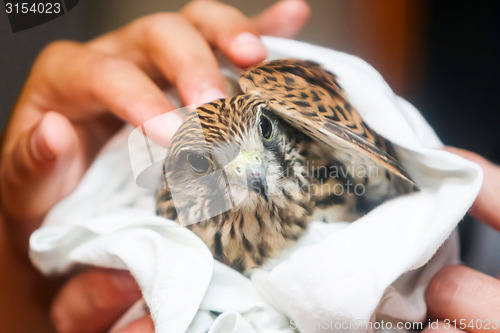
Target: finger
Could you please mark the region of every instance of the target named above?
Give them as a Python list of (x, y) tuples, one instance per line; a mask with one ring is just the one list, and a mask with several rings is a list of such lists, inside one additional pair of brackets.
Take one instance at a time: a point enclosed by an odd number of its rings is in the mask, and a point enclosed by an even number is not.
[(257, 29), (260, 34), (289, 38), (293, 38), (303, 27), (307, 21), (310, 15), (310, 10), (308, 5), (305, 1), (299, 0), (282, 0), (265, 10), (255, 17), (252, 20)]
[(422, 333), (460, 333), (467, 332), (457, 328), (451, 323), (447, 321), (447, 322), (440, 321), (436, 320), (437, 321), (432, 321), (429, 326), (428, 326), (422, 330)]
[(498, 190), (500, 187), (500, 167), (494, 164), (477, 154), (464, 150), (452, 147), (447, 147), (446, 150), (461, 156), (478, 164), (482, 167), (484, 174), (484, 178), (481, 190), (472, 207), (470, 213), (474, 216), (497, 230), (500, 230), (500, 197), (498, 194)]
[(464, 266), (454, 265), (442, 269), (431, 281), (426, 291), (425, 297), (428, 305), (428, 313), (430, 317), (442, 319), (456, 320), (457, 324), (457, 328), (464, 329), (470, 332), (500, 332), (500, 281), (494, 278)]
[(150, 315), (149, 314), (141, 317), (132, 322), (125, 327), (121, 330), (120, 330), (115, 333), (149, 333), (149, 332), (153, 333), (154, 331), (154, 325)]
[[(72, 121), (85, 121), (111, 111), (124, 120), (138, 126), (147, 120), (171, 110), (174, 108), (163, 93), (147, 75), (134, 64), (122, 58), (97, 52), (81, 44), (72, 42), (55, 42), (45, 49), (41, 54), (35, 64), (32, 73), (20, 98), (16, 110), (35, 110), (30, 117), (39, 116), (48, 110), (59, 110)], [(26, 116), (27, 112), (15, 112), (10, 127), (16, 127), (15, 132), (23, 132), (25, 124), (31, 119), (18, 119)]]
[(99, 80), (90, 83), (89, 89), (92, 94), (114, 113), (123, 119), (128, 120), (133, 126), (138, 126), (151, 119), (166, 112), (174, 109), (174, 107), (165, 97), (161, 91), (139, 68), (128, 62), (110, 58), (112, 59), (98, 61), (93, 67), (99, 74), (94, 75), (94, 79)]
[(208, 43), (198, 31), (181, 15), (172, 13), (161, 13), (139, 19), (115, 34), (104, 39), (96, 40), (93, 45), (110, 44), (109, 39), (114, 39), (115, 52), (119, 54), (133, 54), (138, 52), (142, 55), (135, 58), (140, 59), (147, 59), (151, 61), (144, 60), (136, 61), (144, 66), (143, 70), (150, 71), (151, 66), (158, 68), (168, 81), (176, 85), (185, 103), (198, 105), (216, 99), (225, 97), (225, 91), (224, 82), (214, 55)]
[(228, 5), (214, 1), (193, 1), (183, 8), (181, 12), (201, 33), (211, 45), (213, 45), (220, 49), (234, 64), (240, 67), (245, 67), (264, 60), (267, 56), (267, 51), (259, 36), (259, 32), (250, 19), (236, 9)]
[[(0, 169), (0, 190), (2, 194), (3, 212), (7, 217), (8, 225), (17, 241), (23, 242), (22, 249), (30, 233), (36, 228), (49, 208), (75, 187), (83, 171), (77, 169), (82, 156), (78, 155), (80, 143), (76, 133), (75, 129), (65, 117), (55, 112), (48, 112), (29, 130), (18, 136), (7, 144), (2, 151), (2, 161)], [(64, 175), (72, 175), (75, 182), (64, 182)]]
[(52, 306), (51, 313), (52, 320), (58, 331), (67, 333), (74, 332), (81, 332), (84, 326), (86, 332), (101, 332), (110, 328), (131, 305), (142, 296), (137, 285), (128, 272), (111, 270), (97, 269), (85, 272), (72, 278), (65, 284), (56, 297)]
[[(109, 110), (121, 118), (137, 126), (154, 117), (174, 109), (173, 105), (168, 101), (163, 93), (153, 81), (135, 64), (121, 57), (101, 53), (76, 43), (61, 42), (53, 46), (47, 51), (48, 55), (42, 55), (39, 67), (43, 68), (44, 73), (53, 92), (50, 100), (58, 101), (57, 109), (62, 110), (73, 119), (81, 119), (88, 118), (95, 114), (101, 114)], [(71, 62), (63, 61), (68, 58), (73, 60)], [(46, 83), (39, 79), (40, 84)]]

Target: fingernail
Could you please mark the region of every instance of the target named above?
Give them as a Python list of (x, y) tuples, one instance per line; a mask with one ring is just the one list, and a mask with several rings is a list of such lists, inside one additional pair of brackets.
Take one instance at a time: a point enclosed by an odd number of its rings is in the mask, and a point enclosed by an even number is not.
[(165, 128), (166, 128), (167, 132), (172, 133), (172, 136), (179, 129), (182, 124), (184, 120), (183, 116), (180, 114), (178, 110), (174, 110), (170, 112), (166, 114), (165, 114), (163, 119)]
[(150, 120), (143, 124), (144, 135), (158, 144), (167, 148), (173, 136), (176, 132), (183, 122), (183, 117), (177, 110), (173, 110), (156, 117)]
[(225, 98), (227, 96), (226, 95), (216, 88), (210, 88), (202, 91), (197, 100), (197, 105), (200, 105), (211, 102), (217, 99)]
[(44, 133), (45, 123), (42, 118), (42, 121), (38, 124), (33, 133), (31, 139), (31, 149), (34, 156), (39, 159), (43, 161), (48, 161), (54, 159), (55, 155), (50, 148), (47, 143)]
[(243, 32), (236, 36), (233, 42), (232, 47), (232, 51), (237, 53), (242, 56), (248, 57), (250, 55), (253, 57), (265, 57), (267, 54), (267, 50), (264, 45), (261, 39), (253, 34), (247, 32)]

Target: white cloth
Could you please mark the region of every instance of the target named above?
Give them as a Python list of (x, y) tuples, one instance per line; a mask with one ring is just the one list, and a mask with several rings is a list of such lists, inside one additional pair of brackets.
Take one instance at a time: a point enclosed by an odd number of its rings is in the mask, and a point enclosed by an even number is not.
[(456, 236), (445, 242), (473, 202), (481, 186), (482, 172), (477, 165), (442, 150), (439, 139), (414, 107), (394, 94), (379, 74), (361, 59), (339, 52), (295, 41), (266, 37), (264, 41), (274, 58), (293, 57), (315, 60), (337, 75), (350, 101), (372, 128), (397, 144), (404, 166), (421, 188), (420, 192), (388, 201), (354, 223), (312, 223), (307, 233), (297, 244), (266, 267), (253, 273), (250, 279), (215, 261), (206, 247), (194, 234), (170, 221), (154, 216), (153, 192), (136, 187), (128, 161), (127, 140), (130, 128), (118, 133), (104, 148), (74, 193), (53, 208), (41, 228), (33, 234), (30, 241), (32, 262), (45, 274), (64, 273), (77, 263), (130, 270), (138, 282), (151, 312), (157, 332), (252, 332), (314, 332), (334, 330), (351, 331), (368, 331), (362, 322), (379, 319), (398, 321), (424, 321), (426, 310), (422, 294), (432, 275), (444, 265), (458, 261)]

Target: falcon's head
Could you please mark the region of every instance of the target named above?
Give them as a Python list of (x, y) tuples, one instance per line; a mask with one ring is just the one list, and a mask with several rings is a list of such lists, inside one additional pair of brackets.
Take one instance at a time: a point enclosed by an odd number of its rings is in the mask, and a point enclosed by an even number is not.
[(299, 192), (302, 185), (296, 182), (296, 173), (305, 173), (300, 154), (296, 152), (296, 146), (290, 143), (305, 139), (297, 131), (276, 117), (263, 99), (253, 95), (240, 95), (232, 98), (217, 100), (199, 107), (196, 112), (188, 117), (173, 139), (164, 170), (166, 181), (181, 223), (190, 224), (203, 221), (231, 209), (239, 209), (253, 211), (260, 205), (286, 206), (286, 192)]

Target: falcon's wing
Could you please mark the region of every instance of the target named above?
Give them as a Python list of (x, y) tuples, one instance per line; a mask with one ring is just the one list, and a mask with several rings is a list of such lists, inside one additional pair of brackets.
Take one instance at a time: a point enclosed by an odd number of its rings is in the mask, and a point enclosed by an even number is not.
[(355, 153), (354, 159), (366, 160), (367, 157), (378, 166), (382, 167), (411, 186), (415, 184), (392, 155), (393, 153), (392, 144), (377, 134), (365, 124), (358, 113), (347, 100), (334, 75), (328, 72), (318, 64), (310, 61), (291, 59), (284, 59), (270, 62), (247, 69), (240, 78), (240, 85), (244, 93), (256, 94), (268, 101), (269, 105), (277, 115), (294, 127), (302, 131), (311, 137), (333, 147), (337, 151), (345, 151), (346, 160)]

